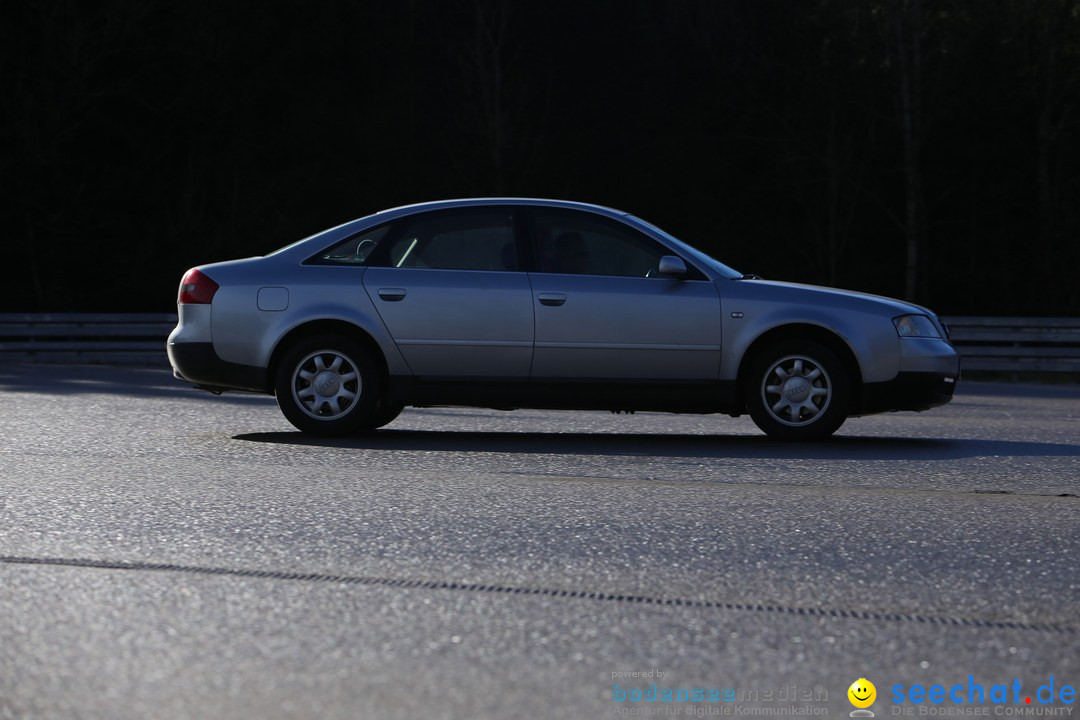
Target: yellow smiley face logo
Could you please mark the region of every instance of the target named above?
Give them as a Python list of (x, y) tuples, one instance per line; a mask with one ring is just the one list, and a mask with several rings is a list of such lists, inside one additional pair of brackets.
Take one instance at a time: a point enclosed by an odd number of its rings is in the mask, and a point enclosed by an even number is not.
[(862, 709), (866, 708), (873, 704), (876, 698), (876, 688), (872, 683), (864, 678), (860, 678), (851, 685), (848, 690), (848, 697), (853, 706)]

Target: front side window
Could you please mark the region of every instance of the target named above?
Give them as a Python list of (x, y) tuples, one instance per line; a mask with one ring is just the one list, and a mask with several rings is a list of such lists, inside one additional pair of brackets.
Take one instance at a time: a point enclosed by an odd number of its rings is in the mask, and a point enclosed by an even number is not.
[(509, 208), (496, 208), (432, 213), (405, 220), (388, 245), (387, 252), (380, 263), (391, 267), (462, 270), (515, 271), (519, 268), (512, 213)]
[(660, 258), (673, 253), (645, 235), (616, 221), (571, 210), (539, 210), (532, 214), (531, 231), (536, 249), (538, 266), (541, 272), (632, 277), (645, 277), (656, 276)]

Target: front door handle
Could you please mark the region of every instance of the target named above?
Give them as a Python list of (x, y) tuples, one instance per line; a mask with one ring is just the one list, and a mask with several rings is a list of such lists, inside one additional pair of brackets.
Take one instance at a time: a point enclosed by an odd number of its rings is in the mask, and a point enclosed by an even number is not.
[(559, 293), (553, 293), (543, 292), (538, 294), (538, 298), (541, 304), (548, 306), (562, 306), (566, 301), (566, 295)]
[(379, 288), (378, 293), (380, 298), (386, 301), (399, 301), (405, 298), (407, 293), (405, 288)]

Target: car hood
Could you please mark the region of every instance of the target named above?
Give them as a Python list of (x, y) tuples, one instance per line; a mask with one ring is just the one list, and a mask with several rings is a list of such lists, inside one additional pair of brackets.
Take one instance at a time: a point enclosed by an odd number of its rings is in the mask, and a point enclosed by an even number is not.
[(816, 304), (834, 306), (858, 307), (864, 310), (877, 310), (897, 315), (913, 313), (936, 317), (932, 311), (924, 307), (892, 298), (866, 293), (827, 287), (789, 282), (754, 279), (733, 281), (749, 295), (760, 294), (775, 296), (779, 295), (788, 301), (812, 305)]

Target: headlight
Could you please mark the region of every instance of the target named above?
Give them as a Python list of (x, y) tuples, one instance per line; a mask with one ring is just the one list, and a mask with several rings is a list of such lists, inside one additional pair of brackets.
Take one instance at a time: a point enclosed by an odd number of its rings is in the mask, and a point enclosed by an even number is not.
[(941, 338), (941, 334), (936, 326), (930, 318), (924, 315), (905, 315), (892, 319), (898, 333), (902, 337)]

